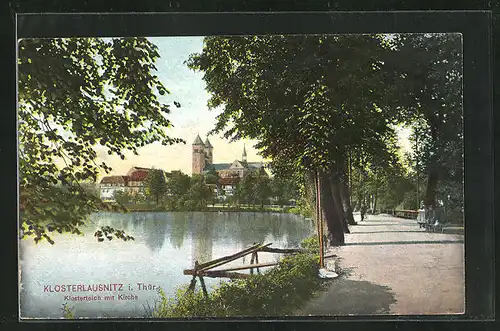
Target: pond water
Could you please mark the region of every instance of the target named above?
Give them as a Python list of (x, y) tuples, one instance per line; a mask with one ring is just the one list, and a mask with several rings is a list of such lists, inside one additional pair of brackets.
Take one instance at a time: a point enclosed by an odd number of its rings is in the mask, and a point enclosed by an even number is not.
[[(173, 296), (177, 288), (190, 282), (191, 276), (183, 275), (183, 270), (192, 268), (196, 260), (201, 263), (242, 250), (257, 242), (272, 243), (272, 247), (283, 248), (297, 247), (302, 240), (313, 233), (312, 223), (296, 215), (273, 213), (223, 213), (181, 212), (143, 213), (98, 213), (91, 216), (91, 220), (83, 230), (84, 236), (54, 234), (55, 246), (44, 242), (36, 244), (31, 240), (23, 240), (20, 244), (20, 272), (21, 278), (20, 305), (22, 318), (61, 318), (63, 303), (74, 308), (74, 316), (88, 318), (126, 317), (145, 317), (148, 311), (158, 300), (158, 286), (169, 296)], [(121, 229), (136, 239), (126, 242), (119, 240), (99, 242), (92, 236), (97, 228), (106, 225)], [(275, 261), (280, 257), (270, 253), (259, 253), (259, 263)], [(249, 264), (250, 255), (231, 263), (235, 265)], [(222, 280), (206, 278), (208, 290)]]

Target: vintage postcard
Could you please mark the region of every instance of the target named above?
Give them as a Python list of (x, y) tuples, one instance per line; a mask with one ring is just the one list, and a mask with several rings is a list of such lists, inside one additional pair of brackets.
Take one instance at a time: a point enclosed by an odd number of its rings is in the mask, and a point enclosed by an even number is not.
[(397, 34), (368, 34), (263, 35), (171, 37), (61, 38), (19, 39), (18, 48), (19, 251), (20, 319), (153, 318), (419, 315), (463, 314), (465, 305), (462, 35), (457, 33)]

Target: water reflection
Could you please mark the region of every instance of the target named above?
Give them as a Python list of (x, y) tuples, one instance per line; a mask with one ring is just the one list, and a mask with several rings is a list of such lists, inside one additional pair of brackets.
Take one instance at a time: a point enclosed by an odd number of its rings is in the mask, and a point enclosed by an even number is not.
[(169, 234), (169, 238), (171, 243), (174, 248), (179, 248), (184, 244), (184, 239), (187, 235), (188, 228), (187, 215), (184, 213), (172, 213), (172, 225), (171, 230)]
[(194, 225), (192, 239), (193, 237), (192, 254), (192, 262), (198, 261), (200, 263), (207, 262), (212, 259), (213, 241), (214, 217), (201, 217)]
[[(198, 249), (193, 248), (193, 252), (198, 251), (206, 251), (205, 255), (210, 257), (214, 239), (229, 243), (239, 243), (241, 247), (247, 247), (257, 242), (266, 242), (272, 238), (289, 247), (297, 247), (304, 237), (304, 233), (311, 231), (311, 225), (295, 215), (272, 213), (256, 213), (250, 212), (246, 213), (224, 212), (214, 213), (192, 212), (152, 213), (138, 212), (125, 214), (113, 213), (99, 213), (92, 216), (92, 223), (98, 226), (108, 225), (112, 227), (119, 228), (131, 233), (137, 232), (145, 235), (145, 244), (154, 252), (161, 250), (167, 242), (177, 249), (181, 248), (187, 238), (192, 238)], [(198, 256), (202, 253), (192, 254)]]
[(149, 248), (154, 252), (158, 251), (164, 246), (167, 236), (167, 226), (171, 224), (171, 220), (170, 219), (171, 215), (165, 214), (152, 213), (148, 218), (144, 219), (143, 224), (146, 235), (145, 245)]
[[(139, 212), (126, 214), (114, 213), (100, 213), (92, 215), (84, 236), (57, 235), (55, 246), (45, 243), (36, 245), (31, 241), (21, 240), (20, 251), (22, 271), (21, 311), (23, 317), (44, 317), (59, 318), (61, 314), (61, 306), (65, 301), (63, 293), (44, 293), (44, 286), (52, 284), (75, 284), (114, 283), (135, 284), (139, 282), (160, 285), (168, 296), (174, 295), (176, 287), (190, 282), (190, 276), (183, 275), (183, 269), (191, 268), (195, 260), (203, 262), (239, 251), (257, 242), (273, 243), (273, 247), (296, 247), (300, 241), (312, 233), (313, 228), (309, 222), (295, 215), (290, 215), (267, 213), (206, 213), (198, 212), (156, 213)], [(140, 292), (138, 301), (108, 302), (104, 301), (89, 303), (82, 302), (74, 303), (78, 317), (103, 317), (104, 312), (111, 317), (140, 317), (144, 315), (143, 303), (156, 300), (156, 292)], [(115, 240), (97, 243), (92, 233), (99, 227), (106, 225), (123, 230), (136, 238), (132, 243)], [(259, 258), (260, 262), (272, 261), (277, 256), (264, 252)], [(215, 285), (220, 280), (206, 279), (207, 287)], [(241, 264), (241, 260), (233, 263)]]

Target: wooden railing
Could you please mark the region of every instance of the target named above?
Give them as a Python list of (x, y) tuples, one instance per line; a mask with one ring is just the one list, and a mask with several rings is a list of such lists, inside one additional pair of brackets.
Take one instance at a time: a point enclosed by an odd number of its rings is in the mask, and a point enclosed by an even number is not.
[(389, 214), (394, 216), (409, 219), (417, 219), (419, 212), (418, 210), (396, 210), (393, 209), (389, 210), (382, 210), (379, 212)]
[[(260, 268), (268, 267), (277, 265), (280, 262), (275, 262), (259, 263), (258, 252), (263, 252), (285, 254), (295, 254), (307, 251), (303, 249), (291, 249), (271, 248), (272, 243), (267, 244), (255, 244), (248, 248), (237, 253), (212, 260), (201, 264), (195, 261), (193, 269), (187, 269), (183, 271), (183, 275), (192, 275), (192, 279), (187, 291), (194, 291), (196, 284), (196, 278), (199, 278), (204, 295), (209, 296), (204, 281), (204, 277), (217, 278), (227, 278), (234, 279), (249, 278), (255, 268), (259, 274), (260, 272)], [(235, 266), (221, 269), (213, 270), (212, 269), (241, 258), (252, 253), (251, 261), (249, 265)], [(250, 274), (232, 272), (234, 271), (245, 270), (250, 268)], [(334, 254), (323, 257), (326, 258), (334, 257), (337, 255)]]

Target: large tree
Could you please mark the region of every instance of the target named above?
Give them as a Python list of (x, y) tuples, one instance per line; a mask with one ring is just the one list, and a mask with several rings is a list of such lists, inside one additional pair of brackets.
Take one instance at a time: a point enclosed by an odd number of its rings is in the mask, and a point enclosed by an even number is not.
[(261, 208), (265, 208), (264, 207), (265, 202), (269, 201), (269, 199), (272, 193), (270, 185), (270, 180), (267, 174), (258, 174), (255, 179), (255, 185), (254, 189), (255, 193), (255, 198), (260, 202)]
[(246, 172), (243, 176), (241, 180), (239, 188), (240, 198), (248, 204), (254, 205), (257, 198), (257, 189), (256, 191), (257, 183), (257, 175), (251, 172)]
[(145, 184), (145, 190), (147, 195), (152, 196), (155, 200), (156, 205), (158, 205), (161, 198), (167, 194), (168, 190), (167, 182), (163, 171), (159, 169), (151, 169), (148, 173)]
[(385, 55), (393, 50), (388, 46), (390, 40), (381, 36), (357, 35), (333, 36), (329, 35), (299, 36), (279, 36), (206, 37), (202, 53), (192, 55), (187, 64), (192, 68), (203, 71), (208, 90), (211, 95), (208, 106), (212, 108), (222, 106), (223, 110), (218, 119), (214, 132), (223, 132), (227, 138), (234, 139), (248, 137), (260, 140), (256, 147), (262, 151), (262, 155), (273, 160), (272, 164), (304, 173), (312, 184), (315, 177), (319, 177), (323, 214), (329, 229), (331, 244), (343, 244), (345, 227), (342, 204), (339, 193), (347, 152), (355, 146), (373, 154), (385, 148), (384, 137), (393, 130), (389, 125), (393, 117), (392, 109), (384, 103), (391, 89), (392, 71), (384, 69), (390, 66), (391, 57)]
[[(24, 39), (19, 41), (18, 71), (19, 75), (18, 96), (20, 206), (21, 212), (20, 224), (22, 237), (32, 236), (36, 242), (44, 238), (53, 243), (49, 235), (51, 231), (78, 233), (88, 214), (106, 207), (98, 198), (86, 192), (78, 183), (85, 181), (96, 181), (98, 174), (112, 170), (103, 162), (98, 164), (96, 146), (110, 155), (117, 155), (124, 159), (126, 150), (137, 154), (140, 147), (158, 141), (166, 145), (183, 141), (167, 136), (168, 128), (172, 126), (166, 115), (171, 111), (167, 104), (160, 102), (158, 95), (164, 95), (168, 92), (155, 73), (155, 62), (159, 57), (157, 47), (145, 38), (115, 38), (109, 39), (87, 38), (70, 38), (66, 39)], [(115, 232), (116, 237), (123, 237), (123, 232), (106, 229)], [(96, 235), (102, 236), (103, 230)]]
[(186, 207), (191, 210), (202, 210), (206, 208), (208, 201), (213, 197), (213, 192), (207, 184), (206, 184), (204, 176), (200, 174), (193, 174), (190, 180), (190, 188), (185, 196), (186, 202)]
[(443, 184), (441, 188), (448, 186), (454, 187), (448, 192), (452, 195), (458, 191), (462, 197), (463, 173), (463, 143), (462, 76), (462, 38), (460, 34), (428, 34), (400, 35), (395, 40), (396, 48), (400, 59), (395, 68), (398, 74), (398, 94), (394, 95), (401, 106), (401, 121), (414, 128), (412, 139), (416, 149), (413, 162), (421, 173), (427, 174), (423, 199), (425, 206), (435, 206), (437, 201), (436, 194), (440, 191), (439, 182)]

